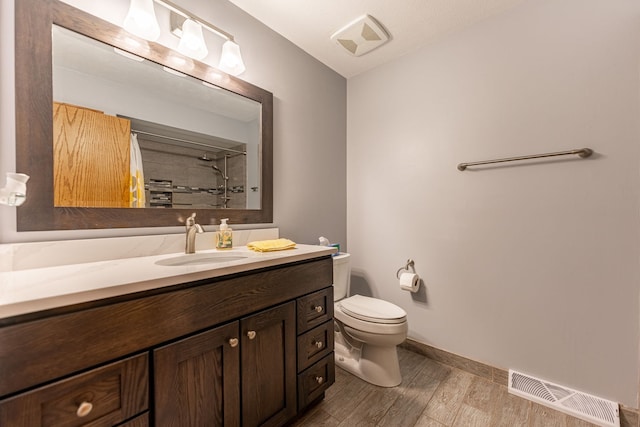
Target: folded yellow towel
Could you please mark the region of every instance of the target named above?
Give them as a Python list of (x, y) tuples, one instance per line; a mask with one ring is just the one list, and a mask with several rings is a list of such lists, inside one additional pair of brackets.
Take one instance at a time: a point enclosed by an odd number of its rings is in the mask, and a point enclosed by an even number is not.
[(288, 249), (292, 249), (296, 247), (296, 243), (288, 239), (282, 238), (277, 239), (249, 242), (246, 246), (250, 249), (259, 252), (266, 252), (284, 250)]

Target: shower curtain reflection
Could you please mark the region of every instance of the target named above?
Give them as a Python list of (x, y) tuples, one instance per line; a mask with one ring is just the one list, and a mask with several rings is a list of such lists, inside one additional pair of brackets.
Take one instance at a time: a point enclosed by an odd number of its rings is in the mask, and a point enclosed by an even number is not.
[(145, 200), (146, 200), (142, 157), (136, 133), (131, 133), (130, 156), (130, 207), (138, 208), (141, 207), (145, 207)]

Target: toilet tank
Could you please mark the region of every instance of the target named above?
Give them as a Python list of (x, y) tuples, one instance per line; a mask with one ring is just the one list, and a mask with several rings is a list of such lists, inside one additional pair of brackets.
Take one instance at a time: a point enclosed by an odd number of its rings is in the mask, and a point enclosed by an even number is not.
[(344, 298), (348, 295), (350, 284), (350, 273), (351, 269), (350, 260), (350, 254), (341, 252), (334, 256), (333, 257), (333, 275), (334, 297), (334, 302)]

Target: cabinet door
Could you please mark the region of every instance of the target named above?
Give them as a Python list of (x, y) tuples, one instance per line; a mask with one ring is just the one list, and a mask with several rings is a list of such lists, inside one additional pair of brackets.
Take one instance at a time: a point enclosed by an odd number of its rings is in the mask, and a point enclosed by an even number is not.
[(165, 346), (154, 351), (154, 373), (155, 383), (154, 426), (240, 426), (240, 411), (238, 322), (233, 322)]
[(295, 302), (290, 302), (264, 311), (241, 320), (242, 400), (243, 426), (250, 427), (261, 425), (270, 426), (282, 425), (296, 414), (296, 337)]

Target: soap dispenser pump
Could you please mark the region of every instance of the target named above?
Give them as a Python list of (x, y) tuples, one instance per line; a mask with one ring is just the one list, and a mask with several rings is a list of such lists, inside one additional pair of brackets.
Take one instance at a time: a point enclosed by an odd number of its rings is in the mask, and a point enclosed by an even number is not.
[(228, 218), (223, 218), (225, 219), (221, 219), (221, 223), (219, 227), (219, 231), (216, 234), (216, 249), (232, 249), (233, 245), (232, 238), (232, 230), (227, 223)]

